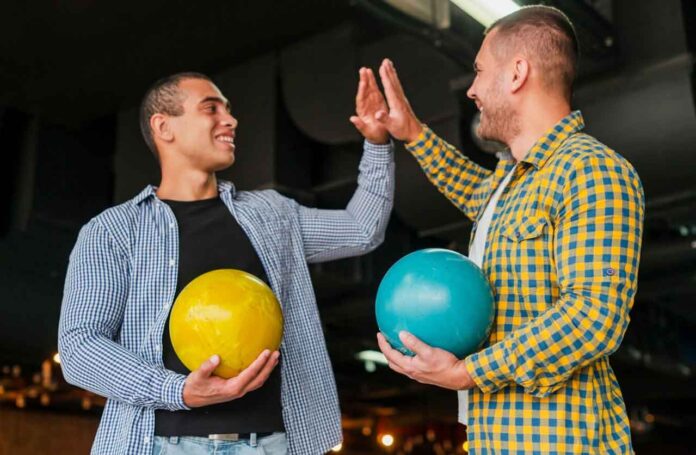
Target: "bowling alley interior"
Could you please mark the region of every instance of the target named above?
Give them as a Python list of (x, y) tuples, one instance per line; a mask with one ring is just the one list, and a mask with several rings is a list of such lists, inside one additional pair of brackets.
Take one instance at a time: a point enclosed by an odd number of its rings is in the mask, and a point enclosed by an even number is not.
[[(110, 293), (105, 290), (123, 268), (98, 259), (106, 249), (88, 240), (86, 227), (108, 208), (124, 204), (145, 210), (134, 198), (158, 187), (168, 155), (154, 155), (143, 138), (141, 101), (156, 80), (182, 72), (204, 73), (229, 103), (226, 122), (234, 122), (233, 144), (213, 146), (233, 151), (234, 164), (215, 168), (210, 175), (233, 184), (238, 216), (246, 194), (278, 194), (292, 211), (285, 215), (268, 205), (246, 220), (258, 232), (277, 232), (262, 239), (278, 257), (307, 258), (298, 266), (277, 266), (275, 256), (260, 253), (256, 237), (241, 229), (246, 249), (231, 247), (232, 255), (250, 254), (259, 267), (245, 278), (274, 309), (248, 313), (235, 323), (242, 340), (230, 350), (235, 355), (263, 334), (268, 346), (249, 353), (247, 363), (227, 375), (235, 378), (264, 349), (280, 351), (277, 375), (290, 454), (310, 455), (319, 450), (348, 455), (571, 453), (544, 446), (491, 445), (474, 426), (491, 423), (478, 416), (489, 393), (477, 391), (469, 396), (469, 426), (461, 422), (457, 391), (403, 375), (384, 354), (377, 333), (385, 334), (390, 353), (404, 363), (416, 360), (398, 338), (402, 329), (445, 340), (450, 320), (480, 337), (451, 359), (464, 366), (464, 357), (489, 347), (491, 330), (510, 310), (499, 302), (528, 305), (534, 291), (500, 278), (506, 267), (537, 276), (536, 268), (513, 254), (492, 237), (516, 229), (491, 223), (484, 266), (469, 259), (479, 225), (445, 195), (451, 185), (468, 183), (465, 174), (434, 184), (399, 135), (379, 125), (389, 146), (363, 151), (366, 136), (351, 120), (363, 104), (358, 85), (379, 95), (396, 87), (383, 76), (395, 67), (408, 104), (420, 122), (489, 175), (509, 153), (505, 144), (478, 135), (493, 119), (471, 96), (487, 72), (478, 70), (489, 25), (527, 6), (542, 5), (558, 9), (573, 23), (579, 51), (570, 107), (584, 117), (585, 132), (620, 155), (637, 174), (644, 193), (644, 216), (631, 222), (640, 248), (634, 278), (607, 267), (601, 279), (638, 289), (623, 304), (625, 332), (619, 331), (601, 361), (616, 379), (613, 405), (626, 425), (626, 454), (696, 454), (696, 3), (692, 0), (268, 0), (101, 2), (93, 0), (55, 0), (51, 2), (4, 2), (0, 7), (0, 186), (0, 455), (118, 453), (156, 453), (114, 429), (109, 404), (120, 405), (121, 396), (101, 384), (136, 382), (124, 366), (122, 378), (88, 381), (123, 359), (103, 354), (78, 363), (89, 372), (66, 374), (60, 353), (80, 350), (62, 332), (81, 318), (110, 318), (108, 334), (97, 330), (115, 353), (146, 344), (145, 335), (169, 321), (167, 310), (148, 320), (137, 301), (176, 308), (177, 292), (162, 291), (163, 281), (178, 282), (165, 259), (160, 268), (140, 264), (146, 252), (126, 258), (130, 285)], [(332, 397), (334, 382), (341, 437), (293, 432), (307, 424), (286, 409), (305, 385), (285, 375), (290, 362), (299, 362)], [(179, 347), (193, 344), (187, 320), (176, 320), (173, 308), (165, 340), (122, 355), (183, 381), (190, 377), (164, 370), (161, 350), (175, 351), (190, 372), (216, 351), (185, 361)], [(531, 256), (549, 258), (550, 277), (575, 266), (572, 276), (596, 265), (583, 248), (556, 258), (566, 241), (558, 236)], [(427, 251), (448, 256), (421, 287), (404, 285), (403, 275), (434, 258), (409, 256)], [(143, 211), (125, 232), (136, 236), (129, 247), (160, 255), (161, 230), (142, 241)], [(325, 243), (337, 253), (311, 256), (309, 247), (357, 230), (370, 244), (361, 248)], [(438, 300), (444, 282), (447, 306), (465, 302), (438, 322), (428, 323), (427, 302)], [(331, 428), (334, 416), (308, 397), (296, 406), (313, 409), (311, 428)], [(159, 119), (184, 119), (173, 112), (145, 119), (158, 144), (174, 147)], [(618, 297), (613, 291), (599, 297), (581, 325), (590, 327)], [(617, 204), (616, 217), (628, 214), (629, 197), (616, 201), (610, 193), (600, 193), (583, 204)], [(548, 311), (563, 311), (563, 281), (548, 302)], [(480, 295), (487, 307), (468, 314), (466, 301)], [(356, 208), (361, 200), (383, 200), (388, 209)], [(198, 260), (209, 253), (190, 242), (186, 254)], [(589, 335), (572, 344), (580, 350), (596, 341)], [(388, 92), (385, 107), (396, 113), (395, 94)], [(551, 352), (574, 355), (552, 345), (568, 334), (547, 342)], [(408, 326), (402, 302), (413, 302)], [(225, 332), (211, 326), (202, 330), (226, 338)], [(111, 298), (130, 302), (118, 308), (105, 301)], [(309, 280), (274, 278), (304, 276), (305, 261)], [(511, 405), (495, 411), (505, 420)], [(351, 223), (362, 219), (370, 234)], [(95, 439), (99, 430), (116, 440)], [(432, 145), (421, 133), (419, 148)], [(272, 322), (261, 317), (276, 309)], [(603, 235), (592, 226), (586, 235)], [(295, 300), (295, 285), (305, 297)], [(308, 305), (290, 313), (288, 306)], [(549, 220), (542, 235), (553, 231)]]

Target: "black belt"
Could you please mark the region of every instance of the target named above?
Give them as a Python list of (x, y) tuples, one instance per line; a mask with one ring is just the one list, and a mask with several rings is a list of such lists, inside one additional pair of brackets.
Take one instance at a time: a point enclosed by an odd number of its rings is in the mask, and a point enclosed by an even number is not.
[(215, 440), (228, 441), (232, 441), (247, 440), (251, 439), (252, 435), (255, 434), (257, 439), (269, 436), (273, 434), (273, 432), (259, 432), (257, 433), (235, 433), (217, 434), (213, 434), (207, 435), (208, 439)]

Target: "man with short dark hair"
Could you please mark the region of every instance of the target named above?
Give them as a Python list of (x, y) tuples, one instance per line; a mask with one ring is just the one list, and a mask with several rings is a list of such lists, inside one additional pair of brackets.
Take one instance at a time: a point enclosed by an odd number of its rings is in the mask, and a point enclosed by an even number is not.
[(468, 93), (481, 112), (478, 136), (505, 144), (509, 149), (492, 172), (477, 165), (422, 124), (411, 110), (392, 63), (386, 59), (379, 68), (389, 108), (374, 114), (396, 139), (403, 140), (434, 185), (474, 223), (468, 257), (482, 267), (494, 290), (497, 316), (485, 348), (461, 360), (446, 351), (431, 347), (406, 332), (399, 334), (403, 344), (417, 355), (408, 358), (392, 348), (380, 333), (377, 340), (392, 369), (418, 381), (460, 391), (460, 420), (467, 425), (470, 454), (623, 454), (632, 452), (630, 429), (623, 398), (608, 358), (618, 347), (626, 329), (636, 289), (644, 212), (644, 197), (641, 183), (633, 167), (620, 155), (582, 131), (584, 124), (580, 111), (571, 111), (570, 102), (577, 59), (577, 42), (571, 23), (564, 14), (552, 7), (525, 7), (493, 24), (487, 32), (475, 62), (476, 76)]
[[(141, 110), (142, 135), (159, 160), (162, 177), (159, 187), (148, 186), (133, 199), (101, 213), (83, 227), (70, 258), (59, 329), (59, 348), (65, 380), (108, 398), (92, 450), (92, 454), (191, 454), (234, 453), (239, 455), (292, 453), (301, 455), (324, 453), (341, 441), (340, 409), (307, 264), (368, 253), (382, 242), (393, 201), (393, 155), (387, 132), (370, 114), (383, 105), (380, 97), (367, 96), (365, 70), (361, 70), (355, 116), (350, 119), (365, 138), (357, 189), (345, 210), (322, 210), (304, 207), (274, 191), (236, 191), (232, 183), (218, 180), (215, 173), (234, 163), (237, 120), (231, 115), (230, 104), (208, 77), (195, 73), (182, 73), (160, 80), (146, 93)], [(284, 319), (284, 336), (279, 352), (263, 351), (251, 365), (234, 378), (223, 379), (212, 374), (221, 361), (216, 352), (195, 371), (189, 372), (174, 352), (168, 332), (168, 319), (175, 297), (193, 279), (209, 271), (223, 268), (243, 269), (268, 283), (281, 303)]]

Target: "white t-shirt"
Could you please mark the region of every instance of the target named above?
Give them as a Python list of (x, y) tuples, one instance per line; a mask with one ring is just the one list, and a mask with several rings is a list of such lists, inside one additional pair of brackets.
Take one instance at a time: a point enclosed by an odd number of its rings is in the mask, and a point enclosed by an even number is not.
[[(515, 170), (515, 165), (510, 172), (504, 178), (490, 199), (483, 213), (478, 222), (478, 226), (468, 256), (475, 264), (481, 267), (483, 260), (486, 244), (486, 240), (491, 221), (498, 201), (504, 189), (508, 184)], [(468, 418), (468, 399), (469, 395), (468, 390), (458, 391), (459, 411), (459, 422), (466, 425)]]

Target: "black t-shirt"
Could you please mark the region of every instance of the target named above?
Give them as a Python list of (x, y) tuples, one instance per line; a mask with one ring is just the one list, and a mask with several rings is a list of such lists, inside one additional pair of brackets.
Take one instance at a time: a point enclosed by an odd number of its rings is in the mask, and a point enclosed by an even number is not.
[[(227, 268), (238, 269), (253, 274), (268, 284), (268, 279), (260, 260), (250, 241), (220, 198), (186, 202), (165, 200), (172, 210), (177, 220), (179, 232), (179, 264), (176, 296), (188, 283), (202, 274), (213, 270)], [(280, 363), (262, 387), (238, 399), (229, 402), (181, 411), (156, 410), (155, 415), (155, 434), (159, 436), (206, 436), (210, 434), (266, 432), (284, 431), (282, 416)], [(173, 349), (169, 332), (169, 316), (163, 334), (163, 361), (167, 369), (183, 374), (191, 372), (180, 361)]]

